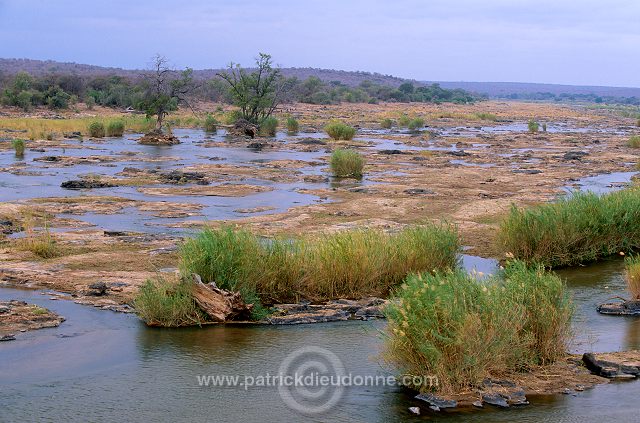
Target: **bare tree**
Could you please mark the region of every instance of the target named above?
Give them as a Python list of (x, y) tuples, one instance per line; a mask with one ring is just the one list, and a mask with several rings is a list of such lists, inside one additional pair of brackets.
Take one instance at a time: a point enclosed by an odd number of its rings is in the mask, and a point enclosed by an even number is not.
[(227, 72), (219, 72), (217, 75), (229, 84), (234, 104), (239, 107), (243, 118), (252, 123), (258, 124), (275, 111), (281, 102), (286, 85), (286, 80), (282, 76), (279, 68), (273, 68), (271, 56), (260, 52), (256, 62), (256, 68), (253, 72), (249, 73), (238, 64), (230, 63)]
[(176, 110), (180, 104), (184, 104), (189, 105), (187, 96), (195, 89), (192, 69), (188, 68), (183, 71), (178, 71), (171, 69), (168, 65), (168, 60), (164, 57), (160, 55), (156, 55), (153, 59), (152, 70), (145, 75), (145, 93), (142, 103), (142, 107), (145, 111), (148, 117), (156, 116), (156, 122), (155, 131), (161, 133), (164, 119), (170, 111)]

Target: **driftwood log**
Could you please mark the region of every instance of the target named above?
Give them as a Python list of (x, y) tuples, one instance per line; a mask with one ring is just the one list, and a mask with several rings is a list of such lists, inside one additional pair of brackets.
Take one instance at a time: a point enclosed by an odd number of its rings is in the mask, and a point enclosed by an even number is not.
[(253, 304), (246, 304), (243, 300), (240, 292), (232, 292), (218, 288), (215, 284), (205, 285), (198, 275), (194, 275), (194, 290), (193, 294), (196, 304), (215, 322), (223, 322), (240, 319), (245, 319), (249, 317)]

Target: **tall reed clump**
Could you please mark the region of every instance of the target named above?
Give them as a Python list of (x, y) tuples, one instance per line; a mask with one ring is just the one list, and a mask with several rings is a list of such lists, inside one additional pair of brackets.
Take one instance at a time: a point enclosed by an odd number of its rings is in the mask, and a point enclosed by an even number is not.
[(585, 193), (577, 192), (568, 197), (557, 202), (521, 209), (514, 206), (501, 225), (498, 236), (499, 243), (506, 253), (527, 262), (535, 262), (551, 266), (568, 266), (596, 260), (603, 257), (625, 251), (631, 251), (640, 248), (640, 189), (633, 188), (605, 194), (600, 196), (589, 192)]
[(206, 317), (196, 304), (192, 294), (192, 282), (185, 278), (173, 281), (163, 277), (149, 279), (141, 286), (133, 302), (137, 315), (150, 326), (177, 327), (183, 326), (198, 325), (206, 321)]
[(528, 267), (523, 262), (512, 262), (507, 264), (502, 274), (480, 282), (461, 270), (413, 275), (409, 276), (395, 294), (395, 298), (385, 310), (389, 323), (384, 356), (405, 375), (428, 375), (437, 377), (437, 385), (409, 387), (423, 391), (435, 389), (443, 393), (454, 393), (480, 385), (486, 377), (499, 378), (540, 365), (551, 363), (564, 354), (568, 337), (572, 307), (561, 279), (540, 266)]
[(391, 129), (393, 126), (393, 120), (389, 118), (384, 118), (380, 123), (381, 128), (386, 129)]
[(528, 129), (530, 133), (537, 133), (539, 129), (539, 123), (532, 119), (531, 118), (528, 122)]
[(640, 135), (635, 135), (630, 137), (627, 143), (628, 146), (632, 148), (640, 148)]
[(215, 117), (210, 114), (207, 114), (204, 121), (204, 128), (205, 132), (212, 132), (210, 133), (216, 132), (217, 128), (218, 122)]
[(351, 140), (355, 135), (356, 129), (342, 122), (338, 121), (333, 121), (325, 126), (324, 130), (332, 139), (337, 140)]
[(425, 123), (424, 119), (422, 118), (417, 117), (410, 120), (407, 126), (410, 131), (417, 131), (422, 128), (424, 127)]
[(346, 149), (335, 149), (330, 158), (330, 169), (335, 177), (344, 178), (361, 178), (363, 175), (363, 171), (365, 163), (365, 159), (357, 151)]
[(328, 234), (310, 235), (293, 240), (280, 238), (265, 240), (245, 230), (235, 230), (231, 228), (207, 229), (194, 238), (186, 241), (181, 248), (181, 271), (185, 274), (199, 274), (204, 282), (215, 282), (219, 287), (247, 294), (254, 294), (265, 303), (297, 301), (301, 298), (320, 301), (341, 298), (360, 298), (368, 296), (385, 295), (411, 272), (442, 270), (454, 267), (457, 263), (457, 256), (460, 247), (457, 233), (452, 226), (431, 224), (409, 228), (394, 234), (372, 229), (351, 230)]
[(95, 121), (90, 123), (88, 127), (88, 131), (90, 136), (96, 138), (101, 138), (105, 136), (105, 127), (103, 123), (98, 121)]
[(640, 300), (640, 255), (633, 256), (625, 257), (625, 279), (627, 284), (627, 288), (631, 296), (631, 300)]
[(14, 139), (11, 143), (17, 157), (22, 157), (24, 156), (25, 148), (25, 141), (21, 139)]
[(291, 134), (296, 134), (299, 130), (299, 122), (295, 118), (291, 116), (287, 118), (286, 123), (287, 132)]
[(277, 129), (279, 123), (277, 119), (273, 116), (269, 116), (261, 121), (259, 127), (259, 131), (260, 135), (270, 137), (275, 137)]
[(124, 133), (125, 128), (125, 124), (123, 120), (112, 120), (107, 123), (106, 130), (106, 137), (122, 137)]

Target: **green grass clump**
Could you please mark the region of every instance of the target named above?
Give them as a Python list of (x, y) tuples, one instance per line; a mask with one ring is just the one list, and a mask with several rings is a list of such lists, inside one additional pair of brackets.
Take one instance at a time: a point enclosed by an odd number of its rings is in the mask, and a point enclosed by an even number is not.
[(198, 325), (206, 321), (206, 317), (194, 301), (192, 283), (185, 278), (178, 281), (171, 281), (161, 277), (153, 279), (149, 279), (142, 285), (135, 298), (133, 304), (137, 314), (148, 326), (178, 327), (183, 326)]
[(328, 234), (310, 235), (293, 240), (279, 238), (268, 240), (262, 239), (248, 231), (229, 228), (207, 229), (194, 238), (186, 241), (181, 248), (181, 271), (185, 274), (199, 274), (205, 283), (215, 281), (219, 287), (242, 293), (246, 301), (247, 295), (255, 295), (264, 303), (297, 301), (301, 298), (319, 301), (341, 298), (357, 298), (385, 295), (411, 272), (442, 270), (456, 266), (460, 243), (455, 229), (447, 225), (427, 225), (408, 228), (395, 234), (390, 234), (374, 229), (351, 230)]
[(425, 123), (424, 119), (422, 118), (417, 117), (410, 120), (407, 126), (409, 130), (414, 131), (416, 131), (424, 127)]
[(25, 251), (29, 251), (37, 256), (41, 258), (47, 259), (56, 257), (60, 255), (60, 250), (54, 236), (50, 233), (49, 229), (45, 227), (43, 231), (35, 231), (30, 225), (25, 227), (26, 236), (18, 240), (17, 245), (18, 249)]
[(363, 170), (365, 162), (364, 157), (354, 150), (344, 149), (336, 149), (332, 154), (330, 160), (330, 169), (335, 177), (344, 178), (361, 178), (363, 175)]
[(292, 117), (288, 117), (286, 121), (286, 126), (288, 133), (293, 134), (297, 133), (299, 130), (299, 121)]
[(270, 137), (275, 137), (276, 133), (279, 122), (274, 116), (270, 116), (262, 120), (259, 127), (259, 131), (260, 135)]
[(125, 129), (125, 125), (124, 121), (120, 120), (112, 120), (107, 123), (106, 130), (106, 137), (122, 137)]
[(537, 133), (539, 129), (539, 123), (532, 119), (528, 121), (528, 128), (529, 132), (533, 133)]
[(510, 374), (553, 362), (565, 353), (572, 307), (561, 278), (539, 266), (529, 268), (521, 262), (510, 262), (501, 274), (480, 282), (461, 270), (409, 276), (395, 294), (395, 298), (385, 312), (389, 321), (385, 357), (405, 375), (429, 375), (437, 377), (437, 386), (410, 386), (423, 391), (435, 388), (442, 393), (455, 393), (465, 389), (479, 386), (485, 377), (502, 378)]
[(389, 118), (386, 118), (382, 120), (380, 124), (381, 128), (387, 129), (391, 129), (393, 126), (393, 120)]
[(17, 157), (24, 157), (25, 147), (26, 144), (24, 140), (20, 139), (13, 139), (11, 143)]
[(342, 122), (338, 121), (333, 121), (325, 126), (324, 130), (329, 136), (335, 140), (351, 140), (355, 135), (356, 129)]
[(97, 138), (101, 138), (105, 136), (105, 127), (103, 123), (101, 122), (95, 121), (91, 123), (90, 123), (88, 127), (89, 135), (92, 137)]
[(627, 288), (631, 296), (632, 300), (640, 300), (640, 255), (636, 255), (625, 258), (625, 279), (627, 284)]
[(591, 192), (584, 193), (576, 192), (568, 198), (556, 202), (523, 209), (512, 207), (510, 213), (501, 225), (498, 236), (499, 242), (506, 253), (527, 262), (536, 262), (551, 266), (568, 266), (596, 260), (623, 251), (632, 251), (640, 247), (640, 189), (632, 188), (599, 196)]
[(630, 137), (627, 144), (629, 147), (636, 148), (640, 148), (640, 135), (635, 135)]
[(204, 130), (207, 132), (216, 132), (217, 128), (218, 122), (215, 117), (209, 114), (208, 113), (204, 121)]
[(403, 113), (398, 120), (398, 125), (401, 127), (407, 127), (411, 119), (406, 113)]
[(473, 116), (477, 119), (482, 120), (493, 121), (497, 121), (498, 117), (494, 114), (485, 112), (481, 112), (477, 113), (474, 113)]

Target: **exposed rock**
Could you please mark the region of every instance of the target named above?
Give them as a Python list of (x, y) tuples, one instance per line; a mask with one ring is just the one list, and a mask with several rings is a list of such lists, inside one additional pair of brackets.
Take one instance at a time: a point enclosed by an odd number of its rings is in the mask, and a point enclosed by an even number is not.
[(626, 379), (637, 378), (640, 374), (640, 357), (638, 352), (630, 351), (628, 357), (622, 356), (615, 356), (611, 354), (601, 354), (587, 353), (583, 354), (582, 360), (586, 367), (592, 372), (596, 374), (607, 378)]
[(403, 191), (405, 194), (412, 195), (433, 195), (437, 193), (433, 191), (428, 189), (420, 188), (410, 188), (412, 189), (407, 189)]
[(82, 133), (78, 131), (74, 131), (70, 132), (64, 132), (63, 134), (64, 138), (71, 139), (82, 139)]
[(563, 156), (563, 160), (569, 161), (570, 160), (581, 160), (581, 159), (589, 154), (588, 152), (580, 151), (568, 151), (570, 152), (566, 152)]
[(455, 150), (447, 153), (447, 154), (458, 157), (463, 157), (470, 156), (471, 154), (466, 152), (463, 150)]
[(383, 308), (387, 305), (387, 301), (376, 297), (371, 297), (358, 300), (341, 299), (330, 301), (324, 304), (313, 305), (309, 303), (305, 302), (297, 304), (281, 304), (274, 306), (275, 313), (267, 319), (266, 323), (275, 324), (295, 324), (316, 323), (354, 319), (363, 320), (368, 320), (374, 318), (384, 318)]
[(172, 135), (154, 131), (146, 134), (138, 140), (138, 144), (151, 145), (166, 145), (168, 146), (178, 144), (180, 143), (180, 140), (176, 137)]
[(20, 331), (21, 332), (43, 328), (58, 326), (66, 319), (44, 308), (21, 301), (11, 300), (13, 301), (4, 301), (0, 302), (0, 307), (4, 310), (0, 315), (0, 337), (5, 338), (0, 340), (14, 340), (13, 333)]
[(640, 301), (637, 300), (633, 301), (628, 301), (613, 303), (608, 303), (602, 304), (597, 307), (597, 311), (602, 314), (619, 315), (635, 316), (640, 315)]
[(75, 190), (80, 189), (106, 188), (116, 187), (117, 186), (107, 182), (96, 180), (83, 179), (81, 180), (71, 180), (60, 183), (62, 188)]
[(503, 380), (484, 379), (481, 394), (482, 401), (488, 404), (504, 408), (508, 407), (511, 405), (528, 405), (529, 403), (525, 395), (525, 390), (511, 381)]
[(491, 392), (482, 394), (482, 399), (483, 403), (484, 403), (502, 408), (508, 408), (509, 406), (506, 399), (501, 395), (497, 393)]
[(414, 397), (415, 399), (427, 402), (430, 406), (439, 408), (435, 411), (439, 411), (439, 409), (450, 408), (457, 408), (457, 401), (453, 400), (449, 400), (435, 395), (430, 393), (423, 393), (425, 394), (420, 394)]
[(16, 340), (15, 335), (11, 334), (8, 334), (0, 336), (0, 341), (7, 341)]
[(88, 286), (89, 290), (87, 291), (87, 295), (96, 296), (101, 296), (105, 295), (108, 288), (105, 282), (98, 282), (91, 284)]
[(258, 133), (258, 129), (257, 125), (251, 123), (244, 119), (238, 119), (235, 123), (229, 130), (229, 132), (235, 135), (244, 136), (248, 136), (254, 138)]
[(397, 149), (386, 149), (384, 150), (379, 150), (378, 152), (379, 154), (390, 155), (396, 155), (407, 154), (407, 153)]
[(420, 415), (420, 408), (418, 407), (409, 407), (409, 411), (413, 414), (416, 415)]
[(266, 322), (276, 325), (287, 325), (300, 324), (319, 323), (348, 320), (350, 316), (348, 312), (341, 310), (333, 310), (330, 309), (326, 310), (311, 310), (304, 312), (299, 312), (294, 314), (278, 316), (278, 315), (268, 317)]
[(162, 173), (160, 175), (161, 182), (173, 184), (196, 183), (200, 185), (207, 185), (209, 182), (205, 174), (201, 172), (184, 172), (177, 170), (171, 170), (173, 171)]
[(60, 156), (41, 156), (43, 157), (38, 157), (33, 159), (34, 161), (51, 162), (59, 162), (62, 160)]
[(538, 174), (542, 173), (542, 171), (537, 169), (516, 169), (512, 170), (512, 173), (529, 174)]
[(247, 148), (252, 149), (256, 151), (261, 151), (266, 145), (267, 147), (267, 143), (257, 142), (252, 142), (247, 145)]
[(327, 142), (320, 139), (310, 138), (306, 138), (308, 139), (303, 139), (297, 142), (297, 144), (306, 145), (327, 145)]

